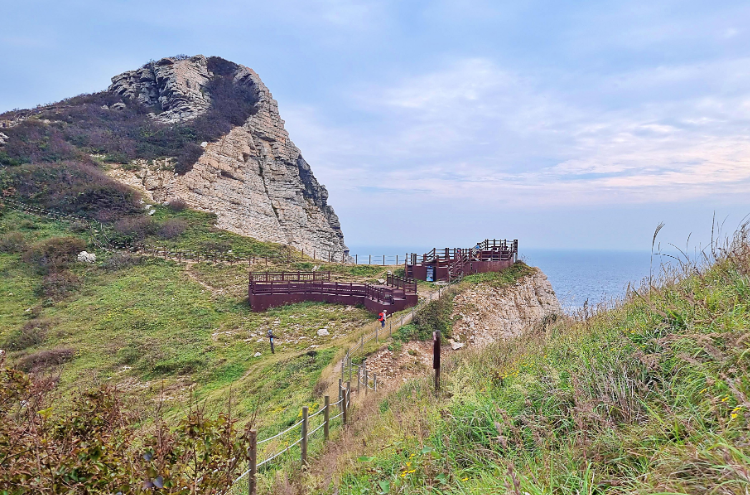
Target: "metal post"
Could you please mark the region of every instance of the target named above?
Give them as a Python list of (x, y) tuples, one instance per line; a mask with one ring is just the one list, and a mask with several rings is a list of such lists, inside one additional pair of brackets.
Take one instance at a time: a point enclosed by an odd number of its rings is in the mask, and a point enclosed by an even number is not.
[(353, 381), (352, 380), (352, 360), (350, 355), (348, 359), (349, 365), (349, 382)]
[(301, 463), (304, 467), (307, 463), (307, 457), (308, 435), (308, 406), (303, 406), (302, 410), (301, 439)]
[(339, 403), (341, 411), (343, 412), (343, 401), (341, 401), (342, 397), (343, 397), (342, 380), (343, 379), (339, 379), (338, 390), (339, 388), (339, 393), (338, 395), (340, 403), (339, 401)]
[(355, 254), (355, 265), (359, 264), (358, 263), (358, 256), (359, 255)]
[(345, 371), (345, 359), (342, 359), (341, 366), (341, 378), (343, 382)]
[(372, 260), (372, 255), (368, 255), (369, 259), (368, 257), (368, 265), (370, 265)]
[(358, 369), (357, 378), (357, 388), (359, 394), (361, 391), (361, 368)]
[(330, 398), (327, 394), (324, 398), (324, 441), (328, 441), (329, 437), (329, 433), (330, 405)]
[(385, 255), (381, 255), (383, 256), (382, 263), (383, 267), (386, 263), (385, 264), (386, 259)]
[(253, 429), (249, 431), (248, 465), (248, 495), (256, 495), (256, 481), (257, 459), (257, 431)]
[(433, 334), (433, 367), (435, 371), (434, 382), (436, 393), (440, 388), (440, 370), (441, 366), (440, 353), (440, 332), (436, 331)]

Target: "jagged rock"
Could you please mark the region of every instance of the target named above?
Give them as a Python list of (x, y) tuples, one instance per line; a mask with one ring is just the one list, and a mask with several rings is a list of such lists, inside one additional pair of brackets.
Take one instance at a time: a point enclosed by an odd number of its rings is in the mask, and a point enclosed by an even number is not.
[(465, 343), (457, 342), (453, 340), (449, 340), (452, 350), (457, 350), (463, 348), (465, 345)]
[[(146, 192), (153, 201), (161, 203), (180, 198), (191, 208), (216, 213), (217, 227), (261, 240), (286, 244), (318, 257), (340, 259), (348, 253), (337, 215), (327, 203), (328, 192), (315, 178), (309, 165), (290, 139), (278, 111), (278, 106), (268, 89), (253, 70), (239, 65), (233, 76), (233, 83), (249, 90), (255, 95), (255, 111), (244, 124), (233, 128), (218, 141), (205, 143), (204, 151), (191, 170), (179, 176), (166, 167), (142, 160), (138, 161), (141, 170), (132, 171), (113, 169), (112, 177)], [(184, 122), (201, 115), (210, 107), (210, 93), (204, 89), (214, 75), (209, 71), (207, 59), (200, 55), (185, 60), (164, 59), (114, 77), (108, 90), (126, 99), (133, 98), (155, 109), (155, 119), (168, 123)]]
[(0, 133), (0, 147), (4, 146), (7, 141), (9, 138), (8, 136), (3, 133)]
[(317, 335), (320, 336), (326, 336), (330, 335), (329, 330), (328, 332), (327, 328), (322, 328), (317, 331)]
[(109, 107), (111, 110), (120, 111), (124, 110), (128, 107), (122, 102), (118, 102), (113, 104)]
[(260, 357), (262, 354), (260, 352), (256, 352), (254, 355), (254, 357)]
[(135, 99), (147, 106), (157, 108), (160, 113), (156, 116), (157, 120), (167, 123), (174, 123), (192, 119), (205, 112), (210, 107), (210, 98), (205, 92), (201, 91), (210, 79), (206, 57), (199, 55), (185, 60), (178, 60), (167, 58), (148, 64), (137, 70), (129, 71), (114, 77), (109, 91), (128, 99)]
[(96, 261), (96, 255), (93, 253), (88, 253), (87, 251), (83, 251), (78, 254), (77, 259), (80, 262), (91, 263), (95, 263)]

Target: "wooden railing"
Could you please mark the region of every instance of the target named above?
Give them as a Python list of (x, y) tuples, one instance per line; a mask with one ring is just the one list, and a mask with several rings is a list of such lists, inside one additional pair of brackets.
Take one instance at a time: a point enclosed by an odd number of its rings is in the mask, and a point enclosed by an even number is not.
[(290, 282), (313, 281), (330, 281), (331, 271), (292, 271), (290, 272), (252, 272), (249, 274), (250, 278), (250, 282), (261, 282), (265, 283), (272, 282)]
[(404, 278), (394, 275), (389, 274), (386, 281), (387, 285), (404, 290), (405, 292), (412, 293), (417, 293), (417, 282), (412, 278)]

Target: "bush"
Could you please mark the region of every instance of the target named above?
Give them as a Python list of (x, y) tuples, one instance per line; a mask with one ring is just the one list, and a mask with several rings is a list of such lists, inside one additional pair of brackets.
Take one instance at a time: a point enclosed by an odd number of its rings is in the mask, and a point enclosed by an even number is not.
[(226, 241), (203, 241), (201, 244), (202, 249), (209, 252), (213, 252), (224, 253), (232, 249), (232, 247), (230, 243)]
[(77, 255), (86, 247), (86, 243), (81, 239), (73, 237), (53, 237), (33, 244), (26, 249), (23, 256), (24, 261), (36, 264), (37, 266), (46, 270), (58, 270), (63, 268), (77, 259)]
[(45, 276), (42, 283), (41, 291), (43, 296), (54, 301), (59, 301), (63, 299), (80, 288), (81, 283), (80, 278), (71, 272), (66, 270), (51, 273)]
[(17, 232), (10, 232), (0, 237), (0, 252), (11, 253), (17, 253), (21, 252), (25, 249), (26, 245), (25, 238), (21, 233)]
[(163, 223), (160, 227), (157, 235), (163, 239), (173, 239), (179, 236), (187, 229), (188, 225), (186, 221), (178, 219), (169, 219)]
[(167, 205), (169, 209), (175, 212), (183, 211), (187, 208), (187, 204), (184, 200), (180, 198), (176, 198), (176, 199), (170, 201), (168, 205)]
[(115, 181), (93, 166), (75, 162), (63, 162), (52, 165), (48, 164), (25, 165), (8, 169), (0, 169), (0, 189), (15, 190), (15, 196), (43, 208), (99, 220), (114, 219), (141, 211), (137, 203), (139, 196), (135, 191), (126, 186)]
[(40, 351), (26, 356), (19, 360), (17, 365), (18, 369), (26, 372), (33, 371), (37, 372), (44, 370), (53, 366), (57, 366), (65, 363), (69, 361), (74, 357), (75, 351), (69, 348), (56, 348), (54, 349)]
[(155, 234), (158, 227), (152, 219), (144, 216), (137, 217), (129, 217), (118, 220), (114, 225), (115, 230), (120, 234), (124, 235), (126, 238), (132, 242), (137, 242), (142, 241), (146, 236)]
[(36, 320), (28, 322), (20, 329), (12, 333), (2, 342), (2, 348), (13, 351), (18, 351), (41, 344), (45, 341), (47, 332), (49, 328), (49, 322), (45, 320), (39, 321)]

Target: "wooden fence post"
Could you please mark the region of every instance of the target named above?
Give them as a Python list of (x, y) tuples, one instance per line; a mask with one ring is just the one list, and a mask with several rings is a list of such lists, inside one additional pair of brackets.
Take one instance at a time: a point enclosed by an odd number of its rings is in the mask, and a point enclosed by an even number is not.
[(349, 367), (349, 382), (353, 381), (352, 380), (352, 360), (350, 355), (348, 354), (346, 354), (350, 357), (348, 357)]
[(329, 430), (330, 410), (329, 412), (330, 406), (330, 398), (327, 394), (324, 398), (324, 440), (327, 441), (329, 440)]
[(249, 443), (250, 443), (248, 451), (248, 495), (256, 495), (256, 482), (257, 460), (257, 431), (253, 429), (249, 431)]
[(341, 366), (341, 378), (343, 382), (343, 380), (345, 376), (345, 359), (342, 359)]
[(301, 439), (301, 463), (303, 467), (307, 464), (307, 458), (308, 436), (308, 406), (303, 406), (302, 410)]
[(366, 365), (366, 361), (363, 361), (364, 373), (364, 381), (365, 395), (367, 395), (368, 391), (368, 374)]
[(361, 368), (358, 369), (357, 378), (357, 386), (358, 394), (361, 393)]
[(434, 382), (436, 393), (440, 388), (440, 370), (441, 366), (440, 353), (440, 332), (436, 331), (433, 334), (433, 367), (435, 371)]
[(347, 423), (347, 399), (348, 391), (344, 391), (342, 395), (343, 397), (342, 403), (343, 411), (343, 417), (342, 415), (343, 420), (343, 424), (346, 425)]
[(343, 401), (340, 400), (343, 398), (342, 379), (339, 379), (339, 385), (338, 383), (339, 393), (339, 403), (340, 409), (343, 413)]

